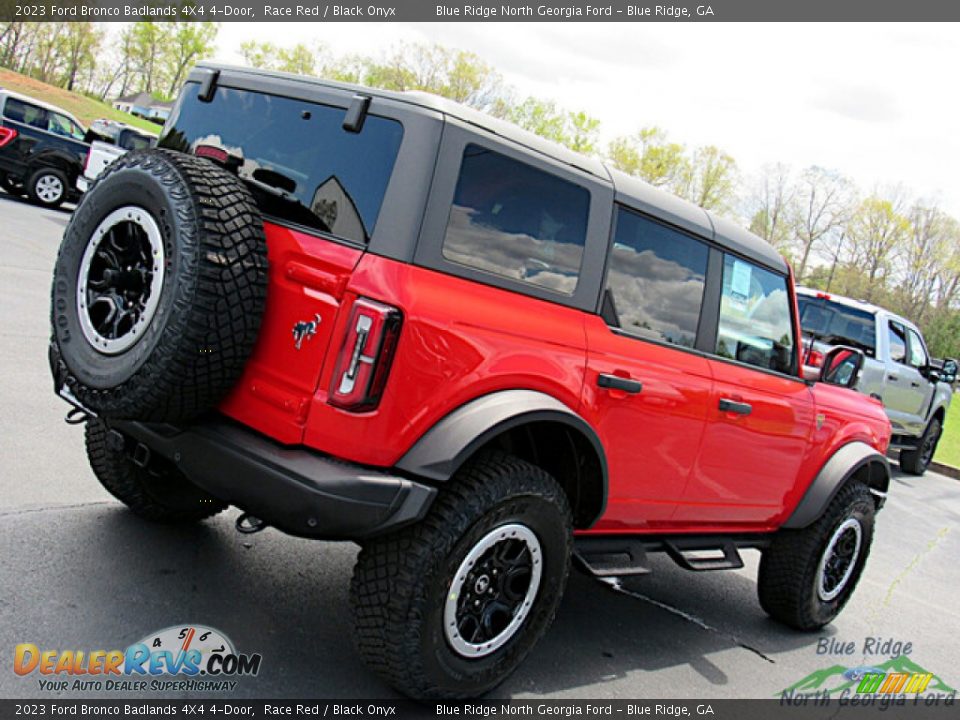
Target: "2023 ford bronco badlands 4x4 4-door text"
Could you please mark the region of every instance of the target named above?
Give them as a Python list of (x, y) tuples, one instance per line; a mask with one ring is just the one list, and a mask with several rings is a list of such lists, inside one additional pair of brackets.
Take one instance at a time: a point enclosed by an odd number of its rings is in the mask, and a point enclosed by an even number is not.
[(767, 244), (727, 222), (616, 171), (463, 107), (424, 94), (383, 92), (262, 71), (203, 66), (192, 71), (155, 150), (130, 152), (108, 167), (81, 201), (64, 235), (53, 282), (51, 364), (57, 390), (84, 420), (90, 464), (106, 489), (145, 518), (170, 521), (201, 520), (233, 504), (245, 511), (237, 526), (249, 531), (268, 525), (297, 536), (358, 542), (362, 546), (350, 588), (357, 648), (368, 664), (400, 691), (419, 697), (464, 697), (486, 692), (513, 671), (549, 626), (564, 590), (571, 558), (598, 576), (645, 572), (645, 553), (662, 550), (691, 571), (741, 567), (739, 548), (760, 548), (759, 598), (769, 615), (802, 630), (830, 623), (849, 598), (866, 564), (876, 513), (887, 491), (889, 424), (880, 404), (849, 389), (863, 356), (847, 349), (825, 358), (822, 383), (801, 378), (795, 296), (789, 267)]

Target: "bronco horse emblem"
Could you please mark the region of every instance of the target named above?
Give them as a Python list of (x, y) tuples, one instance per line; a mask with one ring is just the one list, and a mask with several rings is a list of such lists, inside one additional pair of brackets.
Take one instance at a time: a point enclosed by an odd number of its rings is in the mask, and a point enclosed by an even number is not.
[(301, 345), (304, 338), (308, 340), (316, 334), (317, 329), (320, 324), (322, 319), (319, 314), (315, 314), (313, 321), (298, 321), (293, 327), (292, 332), (295, 342), (295, 347), (297, 350), (301, 349)]

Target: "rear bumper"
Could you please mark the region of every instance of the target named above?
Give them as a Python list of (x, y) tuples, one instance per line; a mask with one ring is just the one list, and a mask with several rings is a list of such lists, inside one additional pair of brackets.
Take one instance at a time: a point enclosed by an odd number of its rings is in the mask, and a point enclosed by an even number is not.
[(337, 460), (303, 448), (286, 447), (244, 427), (220, 418), (182, 428), (161, 424), (113, 421), (112, 427), (174, 463), (192, 482), (223, 501), (235, 505), (278, 529), (295, 536), (334, 540), (359, 540), (388, 532), (417, 521), (425, 515), (436, 494), (436, 488), (393, 474)]

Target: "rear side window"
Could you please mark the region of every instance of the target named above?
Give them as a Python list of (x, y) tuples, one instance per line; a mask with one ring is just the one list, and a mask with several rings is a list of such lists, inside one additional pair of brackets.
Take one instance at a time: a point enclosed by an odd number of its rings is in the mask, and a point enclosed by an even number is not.
[(576, 287), (583, 256), (590, 199), (589, 192), (582, 187), (502, 154), (471, 144), (465, 148), (458, 181), (442, 247), (443, 256), (449, 261), (572, 295)]
[(79, 140), (83, 140), (85, 133), (77, 124), (65, 116), (56, 113), (50, 112), (48, 116), (48, 131), (55, 134)]
[(893, 321), (889, 321), (888, 326), (888, 338), (890, 357), (892, 361), (900, 363), (906, 363), (907, 355), (907, 341), (905, 328), (899, 323)]
[(817, 297), (799, 296), (798, 301), (801, 327), (803, 331), (827, 343), (835, 345), (849, 345), (860, 349), (869, 357), (875, 357), (876, 342), (875, 317), (871, 312), (849, 307), (829, 300), (825, 297)]
[(614, 242), (610, 257), (607, 287), (613, 298), (619, 326), (625, 333), (687, 347), (694, 347), (703, 295), (708, 258), (708, 246), (691, 237), (627, 210), (618, 209)]
[(403, 126), (396, 121), (369, 114), (360, 133), (347, 132), (342, 126), (346, 112), (344, 108), (321, 105), (300, 100), (218, 86), (211, 103), (198, 102), (199, 85), (192, 83), (186, 85), (179, 113), (168, 121), (160, 146), (219, 159), (248, 182), (264, 215), (363, 244), (372, 235), (402, 140)]
[(23, 102), (15, 98), (9, 97), (6, 102), (4, 109), (4, 115), (10, 120), (21, 123), (39, 129), (44, 130), (48, 129), (48, 111), (32, 104)]
[(767, 369), (793, 374), (795, 356), (790, 304), (786, 278), (728, 254), (724, 258), (721, 302), (716, 351), (718, 355)]

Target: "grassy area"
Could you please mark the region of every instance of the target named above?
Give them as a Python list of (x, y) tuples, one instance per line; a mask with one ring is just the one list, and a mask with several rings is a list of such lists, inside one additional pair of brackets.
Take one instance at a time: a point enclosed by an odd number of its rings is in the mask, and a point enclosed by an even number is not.
[(955, 396), (947, 413), (944, 430), (937, 449), (934, 460), (956, 467), (960, 467), (960, 402)]
[(60, 107), (72, 114), (85, 125), (89, 125), (93, 120), (104, 118), (122, 122), (157, 135), (161, 126), (130, 114), (116, 110), (111, 106), (80, 94), (50, 85), (9, 70), (0, 67), (0, 87), (14, 91)]

